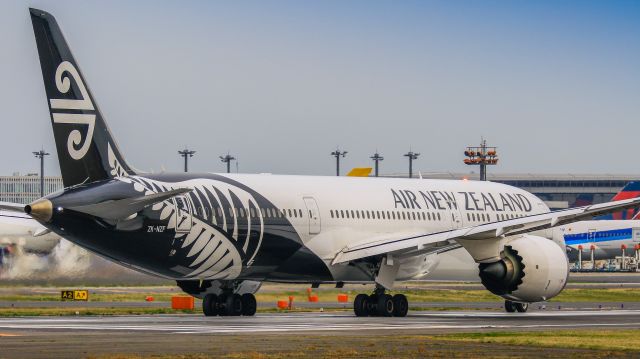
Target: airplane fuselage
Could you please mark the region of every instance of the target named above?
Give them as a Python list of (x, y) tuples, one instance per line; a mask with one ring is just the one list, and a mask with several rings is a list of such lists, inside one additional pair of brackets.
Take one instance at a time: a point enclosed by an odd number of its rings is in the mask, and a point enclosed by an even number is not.
[[(243, 279), (304, 282), (371, 281), (371, 274), (365, 268), (348, 265), (330, 265), (333, 258), (343, 247), (389, 238), (439, 232), (541, 213), (550, 211), (541, 199), (520, 189), (498, 183), (458, 180), (418, 180), (404, 179), (225, 174), (173, 174), (146, 177), (127, 176), (104, 182), (68, 189), (62, 197), (50, 196), (55, 207), (73, 207), (75, 202), (87, 202), (87, 196), (110, 197), (117, 196), (146, 195), (179, 188), (192, 189), (188, 194), (156, 204), (125, 220), (115, 221), (96, 220), (80, 213), (76, 216), (60, 216), (57, 222), (55, 209), (52, 222), (54, 229), (78, 244), (134, 268), (173, 279)], [(425, 255), (410, 257), (402, 262), (398, 279), (408, 279), (425, 275), (432, 264)]]
[(625, 255), (630, 256), (634, 255), (635, 245), (640, 244), (640, 220), (600, 220), (598, 221), (584, 221), (562, 226), (561, 228), (554, 231), (555, 236), (561, 235), (565, 241), (568, 249), (567, 253), (571, 261), (577, 261), (580, 248), (582, 246), (582, 261), (591, 260), (591, 247), (593, 246), (594, 259), (598, 260), (605, 259), (612, 259), (622, 255), (622, 247), (625, 246)]

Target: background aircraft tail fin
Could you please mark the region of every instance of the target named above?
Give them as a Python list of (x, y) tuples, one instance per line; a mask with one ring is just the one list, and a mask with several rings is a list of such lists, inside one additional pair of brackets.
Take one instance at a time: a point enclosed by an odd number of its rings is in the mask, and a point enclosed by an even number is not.
[[(613, 201), (617, 201), (639, 197), (640, 197), (640, 182), (629, 182), (610, 200)], [(601, 216), (593, 218), (599, 220), (619, 220), (638, 219), (634, 216), (635, 212), (634, 209), (629, 209), (624, 211), (614, 213), (607, 215)]]
[(38, 9), (30, 9), (30, 13), (36, 41), (53, 129), (63, 182), (65, 187), (102, 180), (134, 173), (124, 160), (113, 138), (57, 23), (54, 17), (50, 14)]

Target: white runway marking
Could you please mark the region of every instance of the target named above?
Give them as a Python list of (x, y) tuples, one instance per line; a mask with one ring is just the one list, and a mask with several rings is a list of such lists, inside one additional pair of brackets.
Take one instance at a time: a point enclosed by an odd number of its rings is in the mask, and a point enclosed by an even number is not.
[(359, 318), (346, 314), (317, 314), (259, 315), (255, 317), (217, 317), (209, 318), (193, 315), (88, 317), (0, 318), (0, 329), (48, 333), (52, 330), (86, 332), (111, 332), (115, 331), (136, 332), (162, 332), (182, 334), (225, 334), (246, 333), (356, 331), (386, 330), (390, 331), (431, 329), (436, 330), (522, 329), (565, 328), (640, 327), (640, 310), (620, 310), (618, 311), (582, 311), (560, 312), (509, 313), (491, 312), (417, 312), (406, 318)]

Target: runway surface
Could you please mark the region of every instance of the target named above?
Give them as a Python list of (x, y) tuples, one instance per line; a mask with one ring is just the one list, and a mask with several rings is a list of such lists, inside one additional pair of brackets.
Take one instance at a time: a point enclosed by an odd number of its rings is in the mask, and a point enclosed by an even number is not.
[(416, 312), (405, 318), (358, 318), (349, 313), (327, 313), (265, 314), (252, 317), (215, 317), (207, 318), (200, 315), (111, 316), (101, 317), (68, 317), (0, 318), (0, 335), (28, 335), (51, 334), (57, 331), (61, 332), (102, 333), (106, 335), (113, 332), (163, 333), (180, 334), (230, 334), (253, 333), (294, 332), (384, 331), (407, 331), (423, 333), (434, 333), (485, 330), (498, 330), (517, 331), (522, 330), (594, 328), (604, 329), (625, 328), (640, 328), (640, 310), (615, 310), (611, 311), (568, 311), (520, 313), (482, 312)]
[(20, 358), (164, 356), (191, 355), (198, 357), (260, 357), (270, 353), (278, 357), (328, 357), (445, 357), (450, 358), (493, 357), (500, 352), (506, 358), (527, 358), (580, 356), (585, 357), (629, 357), (640, 353), (626, 351), (614, 352), (603, 352), (591, 349), (545, 348), (534, 346), (511, 346), (507, 344), (454, 342), (439, 338), (436, 334), (459, 333), (533, 331), (585, 330), (640, 329), (640, 310), (597, 311), (538, 311), (523, 314), (488, 311), (432, 312), (411, 312), (407, 318), (357, 318), (350, 313), (260, 314), (254, 317), (207, 317), (196, 315), (34, 317), (0, 318), (0, 339), (3, 349), (1, 357)]
[[(0, 301), (0, 308), (57, 308), (61, 309), (82, 308), (171, 308), (171, 302), (159, 301), (148, 302), (144, 301), (132, 302), (124, 302), (92, 301), (84, 302), (62, 301)], [(545, 303), (534, 303), (530, 305), (529, 312), (542, 311), (578, 311), (583, 310), (587, 311), (617, 309), (640, 310), (640, 302), (547, 302)], [(500, 312), (504, 311), (503, 302), (499, 301), (492, 302), (411, 302), (411, 307), (417, 310), (460, 310), (467, 309)], [(353, 306), (352, 302), (343, 303), (333, 302), (313, 302), (297, 301), (293, 304), (296, 308), (313, 309), (340, 309), (351, 311)], [(276, 307), (276, 302), (259, 302), (257, 307), (271, 309)], [(195, 307), (198, 311), (201, 306), (201, 300), (195, 300)]]

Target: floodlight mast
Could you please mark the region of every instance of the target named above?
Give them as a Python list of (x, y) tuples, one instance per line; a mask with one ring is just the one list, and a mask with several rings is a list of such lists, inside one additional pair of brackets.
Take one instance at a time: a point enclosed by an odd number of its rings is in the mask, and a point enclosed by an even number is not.
[(35, 157), (40, 159), (40, 197), (44, 197), (44, 157), (51, 154), (49, 154), (42, 149), (41, 150), (36, 152), (32, 152), (35, 156)]
[(183, 157), (184, 157), (184, 172), (188, 172), (188, 158), (193, 156), (196, 152), (197, 151), (189, 150), (185, 147), (185, 149), (177, 152)]
[[(228, 153), (224, 156), (219, 156), (220, 160), (224, 163), (226, 163), (226, 167), (227, 173), (230, 173), (230, 162), (237, 159)], [(236, 163), (237, 165), (237, 162)]]
[(409, 178), (412, 178), (413, 169), (412, 164), (413, 160), (415, 160), (419, 157), (420, 153), (416, 153), (410, 150), (408, 153), (404, 154), (405, 157), (408, 157), (409, 161)]
[(369, 157), (374, 161), (375, 165), (375, 177), (378, 177), (379, 175), (379, 162), (384, 160), (384, 157), (382, 156), (376, 151), (376, 152), (373, 156)]
[(336, 158), (336, 176), (339, 176), (340, 174), (340, 158), (341, 156), (344, 158), (348, 152), (349, 151), (340, 151), (341, 150), (338, 148), (330, 154)]
[(468, 165), (478, 165), (480, 168), (480, 181), (487, 181), (487, 165), (496, 165), (498, 161), (497, 147), (490, 147), (486, 145), (486, 140), (481, 137), (481, 142), (480, 146), (476, 147), (467, 147), (464, 152), (465, 156), (464, 163)]

